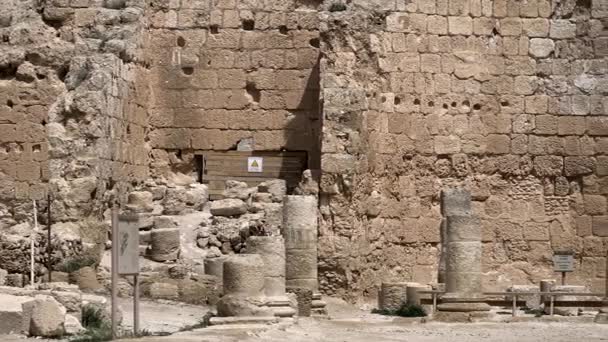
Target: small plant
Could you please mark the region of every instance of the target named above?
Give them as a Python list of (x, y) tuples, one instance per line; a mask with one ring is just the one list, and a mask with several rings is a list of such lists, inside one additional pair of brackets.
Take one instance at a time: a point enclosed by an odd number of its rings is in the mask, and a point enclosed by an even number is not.
[(427, 316), (427, 314), (422, 306), (418, 305), (414, 305), (404, 304), (398, 309), (396, 313), (398, 316), (405, 317), (423, 317)]
[(109, 325), (105, 318), (102, 308), (91, 305), (85, 305), (82, 310), (82, 324), (84, 328), (88, 328), (97, 329), (101, 328), (105, 325)]
[(532, 309), (528, 308), (523, 311), (527, 314), (534, 315), (534, 317), (540, 317), (544, 315), (545, 314), (543, 309)]
[(94, 265), (97, 261), (91, 257), (74, 257), (76, 258), (69, 259), (64, 262), (57, 267), (57, 270), (62, 272), (71, 273), (79, 270), (82, 268)]
[(337, 12), (346, 11), (347, 9), (347, 5), (341, 2), (336, 2), (332, 4), (329, 9), (330, 12)]
[(427, 316), (427, 314), (424, 309), (424, 308), (417, 304), (412, 305), (404, 303), (399, 309), (395, 310), (377, 309), (372, 309), (372, 313), (384, 315), (389, 316), (414, 317), (423, 317)]

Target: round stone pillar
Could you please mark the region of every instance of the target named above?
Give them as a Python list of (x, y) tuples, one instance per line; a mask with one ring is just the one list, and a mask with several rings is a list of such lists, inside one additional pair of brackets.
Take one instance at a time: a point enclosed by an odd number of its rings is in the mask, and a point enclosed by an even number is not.
[(285, 271), (286, 267), (285, 256), (285, 246), (283, 238), (279, 236), (252, 236), (247, 239), (246, 253), (255, 254), (260, 255), (264, 263), (265, 291), (266, 296), (271, 297), (280, 297), (285, 296)]
[(314, 292), (318, 292), (317, 265), (317, 199), (313, 196), (303, 196), (291, 195), (284, 198), (283, 226), (282, 227), (285, 240), (286, 254), (286, 282), (288, 287), (301, 287), (308, 288)]
[(237, 254), (226, 258), (223, 264), (223, 286), (225, 295), (238, 295), (250, 297), (255, 297), (259, 298), (264, 296), (264, 264), (263, 260), (259, 255), (253, 254)]
[(489, 305), (483, 301), (481, 261), (482, 256), (481, 229), (480, 219), (472, 215), (470, 191), (458, 188), (446, 190), (442, 193), (442, 212), (445, 217), (445, 232), (442, 251), (445, 255), (445, 268), (446, 292), (441, 298), (441, 304), (437, 306), (438, 312), (434, 314), (436, 320), (449, 321), (455, 319), (470, 320), (485, 316), (490, 309)]
[(449, 216), (447, 219), (447, 231), (446, 286), (447, 296), (452, 295), (470, 298), (481, 296), (481, 282), (482, 278), (481, 267), (481, 255), (482, 251), (481, 238), (481, 226), (478, 218), (471, 216)]
[(313, 292), (312, 309), (315, 314), (326, 314), (325, 303), (318, 292), (317, 253), (317, 233), (318, 227), (317, 204), (317, 198), (313, 196), (293, 195), (284, 197), (282, 234), (285, 240), (286, 254), (286, 285), (289, 287), (296, 287), (307, 288)]
[(378, 302), (379, 310), (395, 311), (399, 309), (406, 301), (407, 295), (407, 286), (412, 283), (403, 282), (398, 282), (394, 283), (382, 283), (379, 293)]

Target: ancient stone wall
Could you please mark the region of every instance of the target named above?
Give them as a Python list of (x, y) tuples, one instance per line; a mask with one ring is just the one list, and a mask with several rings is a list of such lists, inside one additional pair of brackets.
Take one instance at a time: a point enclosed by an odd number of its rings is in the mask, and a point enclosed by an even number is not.
[(474, 211), (481, 219), (483, 230), (483, 266), (485, 290), (503, 290), (511, 284), (537, 283), (540, 279), (559, 276), (552, 272), (552, 252), (563, 248), (576, 251), (576, 271), (568, 276), (571, 283), (588, 285), (599, 292), (605, 285), (604, 254), (608, 244), (607, 195), (608, 77), (606, 23), (608, 12), (605, 1), (493, 0), (433, 0), (387, 1), (354, 1), (347, 6), (335, 4), (321, 15), (322, 58), (321, 82), (324, 117), (321, 190), (320, 283), (324, 292), (356, 297), (361, 294), (373, 296), (381, 281), (437, 282), (441, 236), (440, 189), (454, 185), (463, 185), (472, 191)]
[(152, 57), (152, 66), (149, 139), (152, 146), (152, 173), (158, 177), (170, 177), (172, 173), (192, 174), (195, 170), (192, 150), (234, 150), (239, 142), (248, 142), (254, 150), (293, 150), (308, 151), (314, 168), (318, 168), (318, 158), (320, 127), (318, 103), (319, 84), (318, 65), (319, 54), (318, 24), (316, 6), (319, 1), (273, 1), (251, 0), (245, 1), (223, 0), (183, 1), (152, 1), (150, 9), (151, 32), (148, 50)]
[[(43, 213), (47, 205), (46, 196), (49, 191), (52, 197), (53, 223), (75, 220), (78, 224), (57, 226), (56, 233), (82, 235), (89, 241), (100, 235), (90, 230), (103, 229), (100, 225), (90, 223), (102, 220), (104, 211), (119, 193), (126, 197), (124, 190), (147, 178), (147, 154), (145, 140), (147, 89), (147, 67), (141, 50), (146, 22), (144, 16), (144, 1), (106, 0), (2, 0), (0, 4), (2, 11), (0, 15), (0, 99), (0, 163), (2, 190), (0, 197), (0, 231), (23, 238), (28, 235), (32, 220), (32, 199), (38, 200), (39, 211)], [(46, 215), (39, 215), (40, 223), (46, 223)]]

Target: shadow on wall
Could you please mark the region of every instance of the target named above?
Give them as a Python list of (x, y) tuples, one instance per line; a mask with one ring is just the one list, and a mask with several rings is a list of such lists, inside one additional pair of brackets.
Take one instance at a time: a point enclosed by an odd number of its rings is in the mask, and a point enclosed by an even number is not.
[[(322, 102), (320, 99), (320, 53), (314, 66), (310, 71), (304, 90), (289, 91), (291, 94), (286, 95), (286, 97), (294, 96), (293, 101), (298, 103), (293, 108), (289, 108), (292, 117), (284, 129), (285, 144), (284, 149), (291, 151), (307, 151), (307, 168), (313, 171), (313, 176), (318, 183), (320, 177), (322, 132), (323, 123), (322, 116)], [(286, 176), (289, 169), (286, 165), (281, 170), (285, 170), (285, 174), (281, 173), (282, 179)]]

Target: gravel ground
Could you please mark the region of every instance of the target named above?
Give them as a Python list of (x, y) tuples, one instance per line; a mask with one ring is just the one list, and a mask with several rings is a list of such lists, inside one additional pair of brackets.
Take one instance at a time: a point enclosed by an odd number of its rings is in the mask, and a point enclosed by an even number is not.
[(377, 342), (381, 341), (420, 342), (474, 342), (481, 341), (504, 342), (537, 342), (541, 341), (554, 342), (581, 342), (608, 341), (608, 325), (576, 322), (571, 318), (564, 318), (557, 322), (480, 323), (456, 324), (432, 322), (428, 323), (413, 323), (409, 320), (370, 314), (368, 310), (360, 310), (339, 300), (327, 299), (331, 319), (318, 319), (308, 318), (300, 319), (297, 324), (289, 326), (220, 326), (179, 333), (164, 337), (148, 337), (137, 340), (143, 342), (318, 342)]

